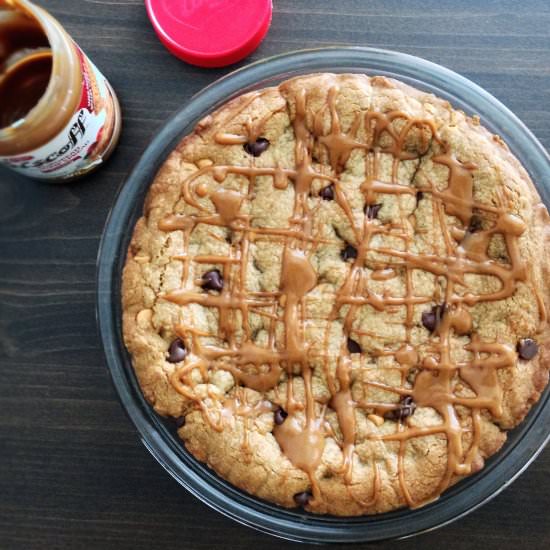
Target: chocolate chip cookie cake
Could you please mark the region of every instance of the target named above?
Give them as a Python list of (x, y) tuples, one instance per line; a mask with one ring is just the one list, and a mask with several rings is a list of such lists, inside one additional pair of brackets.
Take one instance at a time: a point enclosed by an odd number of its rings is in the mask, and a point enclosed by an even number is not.
[(548, 380), (549, 329), (547, 324), (549, 216), (525, 170), (500, 138), (443, 100), (388, 78), (349, 74), (313, 74), (237, 97), (199, 123), (167, 159), (152, 185), (129, 247), (122, 285), (124, 338), (144, 395), (159, 414), (172, 418), (187, 450), (235, 486), (259, 498), (290, 508), (301, 507), (313, 513), (353, 516), (427, 504), (460, 479), (479, 471), (538, 399)]

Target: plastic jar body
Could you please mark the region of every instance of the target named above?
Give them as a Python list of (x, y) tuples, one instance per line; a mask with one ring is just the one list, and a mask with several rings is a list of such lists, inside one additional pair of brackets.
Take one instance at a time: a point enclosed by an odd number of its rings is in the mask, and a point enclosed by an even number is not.
[[(120, 134), (121, 114), (117, 97), (108, 82), (57, 21), (43, 9), (26, 0), (0, 0), (0, 53), (0, 72), (0, 91), (6, 88), (4, 96), (9, 97), (10, 82), (16, 82), (17, 72), (25, 69), (24, 63), (48, 63), (48, 57), (51, 69), (45, 90), (28, 112), (8, 118), (1, 116), (1, 122), (9, 121), (8, 125), (0, 123), (0, 163), (27, 176), (54, 182), (70, 180), (86, 174), (100, 167), (115, 148)], [(33, 81), (29, 80), (27, 86), (20, 89), (31, 94)], [(29, 75), (34, 71), (29, 65)]]

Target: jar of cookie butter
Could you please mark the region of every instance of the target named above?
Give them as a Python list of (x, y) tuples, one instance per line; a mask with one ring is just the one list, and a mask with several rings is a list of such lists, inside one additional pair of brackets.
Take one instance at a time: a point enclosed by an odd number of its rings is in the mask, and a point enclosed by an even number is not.
[(43, 9), (27, 0), (0, 0), (0, 163), (24, 175), (52, 182), (60, 182), (75, 179), (100, 167), (114, 150), (120, 134), (121, 114), (117, 98), (109, 83), (57, 21)]

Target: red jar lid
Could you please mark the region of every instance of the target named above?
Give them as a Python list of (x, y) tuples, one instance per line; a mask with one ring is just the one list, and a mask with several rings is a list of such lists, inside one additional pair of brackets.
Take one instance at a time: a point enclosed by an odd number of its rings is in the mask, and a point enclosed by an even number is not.
[(234, 63), (244, 58), (257, 48), (269, 29), (272, 15), (272, 0), (145, 0), (148, 15), (161, 41), (173, 54), (191, 64), (207, 67), (220, 67)]

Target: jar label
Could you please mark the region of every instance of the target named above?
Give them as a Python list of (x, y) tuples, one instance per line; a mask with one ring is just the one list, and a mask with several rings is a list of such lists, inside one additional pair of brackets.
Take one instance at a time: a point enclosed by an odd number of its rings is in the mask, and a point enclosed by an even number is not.
[(114, 99), (110, 87), (102, 74), (75, 43), (81, 66), (83, 81), (81, 99), (75, 112), (66, 126), (58, 135), (44, 145), (34, 150), (15, 156), (6, 157), (0, 156), (0, 162), (23, 175), (44, 180), (57, 180), (82, 175), (103, 162), (103, 156), (111, 143), (117, 116)]

